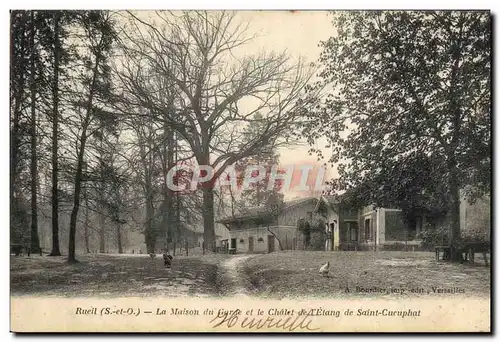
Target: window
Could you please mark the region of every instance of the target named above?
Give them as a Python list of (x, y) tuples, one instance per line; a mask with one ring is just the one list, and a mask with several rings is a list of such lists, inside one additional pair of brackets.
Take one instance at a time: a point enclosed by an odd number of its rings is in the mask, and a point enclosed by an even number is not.
[(409, 219), (408, 226), (408, 234), (407, 239), (412, 239), (416, 238), (418, 234), (422, 231), (422, 227), (423, 221), (421, 216), (414, 216)]
[(307, 219), (312, 220), (312, 212), (307, 212)]
[(354, 242), (358, 241), (358, 226), (357, 222), (346, 222), (347, 232), (349, 241)]
[(368, 240), (372, 238), (371, 233), (371, 220), (369, 219), (365, 219), (365, 240)]
[(351, 228), (350, 233), (350, 240), (354, 242), (357, 241), (358, 241), (358, 229), (356, 228)]

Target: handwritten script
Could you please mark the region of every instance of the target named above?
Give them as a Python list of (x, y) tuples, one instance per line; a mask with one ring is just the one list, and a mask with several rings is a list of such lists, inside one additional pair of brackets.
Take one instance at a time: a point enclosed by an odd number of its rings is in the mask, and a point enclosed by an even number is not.
[(291, 332), (298, 329), (312, 331), (319, 330), (319, 328), (311, 327), (312, 320), (309, 315), (291, 316), (280, 316), (274, 317), (266, 316), (258, 317), (246, 316), (241, 319), (239, 310), (234, 310), (236, 311), (220, 313), (209, 322), (213, 324), (213, 328), (221, 326), (225, 326), (229, 328), (239, 325), (242, 329), (252, 329), (256, 330), (276, 328)]

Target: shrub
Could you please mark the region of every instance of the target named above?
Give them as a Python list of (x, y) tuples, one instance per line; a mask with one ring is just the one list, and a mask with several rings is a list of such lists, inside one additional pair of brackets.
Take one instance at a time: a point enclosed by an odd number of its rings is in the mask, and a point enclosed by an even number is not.
[(447, 245), (450, 243), (449, 234), (449, 229), (446, 227), (440, 227), (436, 229), (427, 229), (423, 231), (419, 234), (420, 239), (422, 240), (421, 245), (424, 248), (431, 248), (437, 245)]
[[(424, 248), (431, 248), (437, 245), (449, 245), (450, 241), (449, 228), (445, 227), (440, 227), (436, 229), (429, 229), (422, 231), (419, 236), (422, 240), (421, 246)], [(475, 232), (463, 232), (460, 238), (455, 239), (452, 245), (455, 250), (462, 249), (466, 243), (488, 243), (489, 241), (488, 237), (484, 234)]]

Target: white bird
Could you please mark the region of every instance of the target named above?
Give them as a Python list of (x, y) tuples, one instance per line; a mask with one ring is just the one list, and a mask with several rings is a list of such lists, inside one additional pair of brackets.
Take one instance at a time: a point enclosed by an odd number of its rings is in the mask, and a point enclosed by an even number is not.
[(319, 273), (324, 276), (328, 275), (329, 271), (329, 260), (326, 264), (322, 265), (320, 269), (319, 268)]

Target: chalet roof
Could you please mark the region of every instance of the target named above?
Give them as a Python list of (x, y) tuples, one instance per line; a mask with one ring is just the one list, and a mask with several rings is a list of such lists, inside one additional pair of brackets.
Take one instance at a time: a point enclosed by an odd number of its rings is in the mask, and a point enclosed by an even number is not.
[(339, 200), (337, 196), (329, 195), (323, 195), (322, 198), (324, 199), (330, 204), (334, 205), (339, 203)]
[[(197, 235), (203, 236), (204, 230), (203, 224), (199, 223), (198, 224), (194, 224), (187, 227), (185, 228)], [(224, 237), (228, 232), (227, 228), (221, 224), (216, 223), (214, 228), (216, 237)]]
[[(249, 209), (244, 213), (232, 216), (229, 216), (217, 221), (217, 222), (225, 224), (234, 222), (243, 221), (260, 218), (265, 218), (270, 215), (269, 212), (269, 208), (265, 206), (260, 206), (258, 207), (254, 207)], [(303, 198), (299, 198), (284, 202), (284, 206), (283, 210), (289, 210), (297, 206), (308, 202), (309, 201), (316, 201), (319, 199), (316, 197), (307, 197)]]

